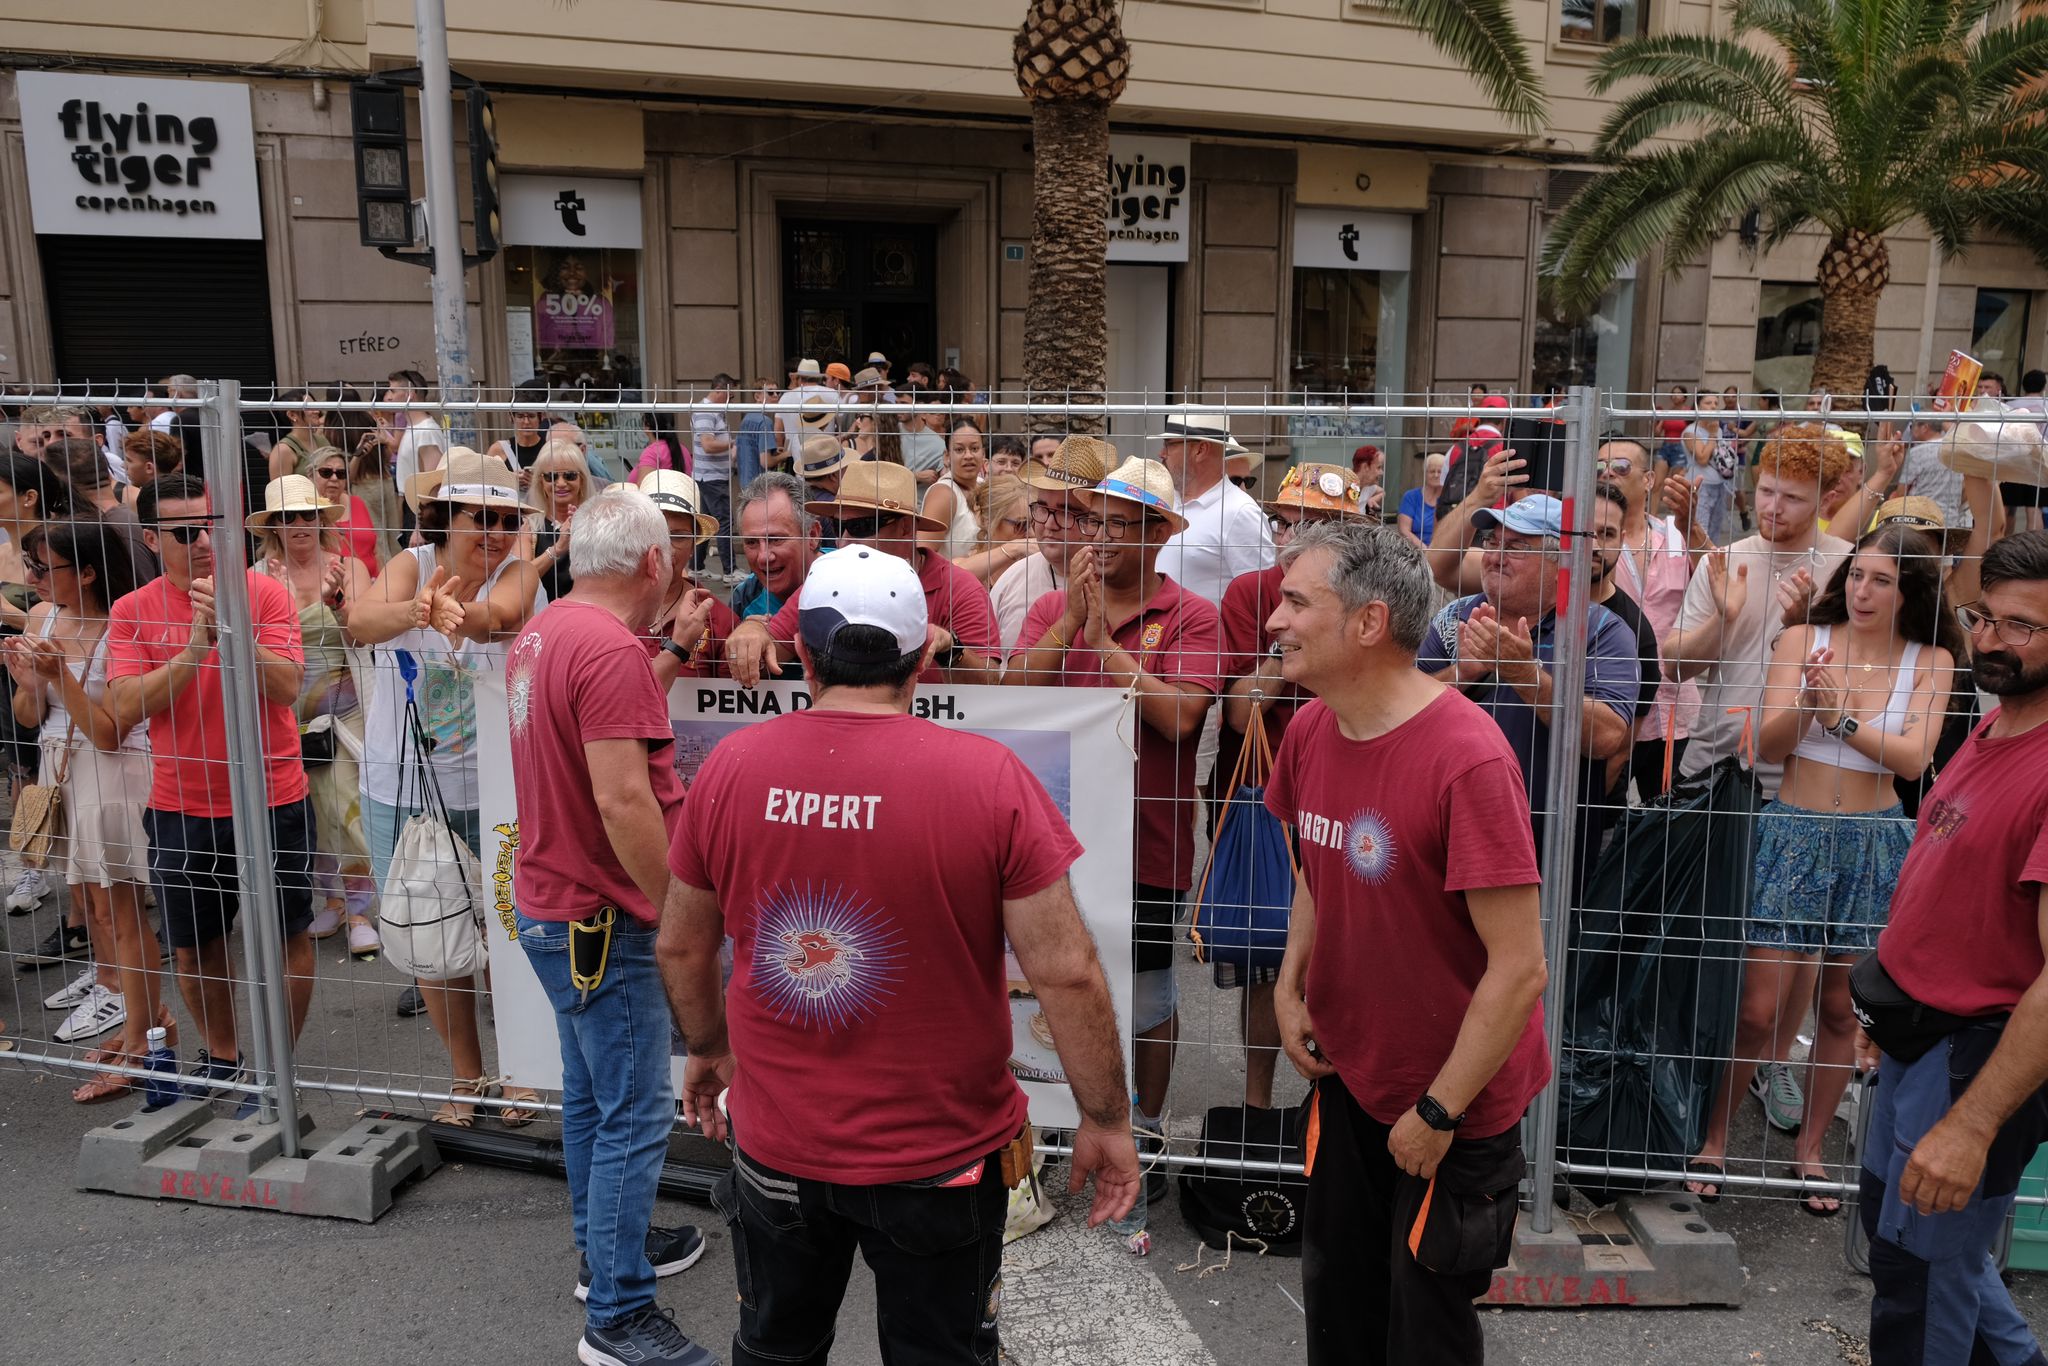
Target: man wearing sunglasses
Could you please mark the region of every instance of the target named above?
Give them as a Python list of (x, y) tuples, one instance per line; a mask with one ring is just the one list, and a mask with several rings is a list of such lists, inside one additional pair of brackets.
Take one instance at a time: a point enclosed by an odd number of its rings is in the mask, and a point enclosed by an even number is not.
[[(1927, 1361), (2039, 1361), (2040, 1349), (2000, 1278), (1992, 1250), (2014, 1203), (2018, 1181), (2048, 1131), (2048, 742), (2048, 535), (2030, 531), (1993, 545), (1981, 561), (1981, 597), (1958, 611), (1970, 639), (1972, 680), (2001, 703), (1947, 763), (1926, 796), (1874, 958), (1858, 965), (1851, 983), (1867, 1033), (1881, 1051), (1876, 1098), (1863, 1153), (1861, 1214), (1871, 1247), (1873, 1360), (1881, 1365)], [(1901, 1032), (1902, 1015), (1919, 1023)]]
[[(926, 596), (928, 618), (936, 633), (937, 645), (919, 679), (924, 683), (991, 684), (999, 680), (997, 629), (988, 594), (979, 581), (935, 549), (919, 543), (919, 533), (942, 537), (946, 527), (917, 513), (919, 494), (915, 477), (904, 465), (862, 460), (845, 470), (834, 498), (806, 503), (806, 510), (832, 526), (836, 546), (866, 545), (905, 560), (916, 571)], [(763, 676), (774, 676), (792, 655), (802, 596), (800, 588), (771, 618), (752, 618), (741, 622), (726, 642), (726, 660), (733, 679), (754, 688)]]
[[(211, 1099), (224, 1084), (247, 1080), (239, 1061), (231, 959), (227, 937), (240, 907), (225, 707), (216, 635), (214, 523), (205, 483), (192, 476), (174, 473), (144, 488), (136, 508), (147, 541), (162, 563), (162, 575), (110, 605), (108, 631), (108, 703), (123, 734), (148, 721), (153, 777), (144, 817), (166, 942), (172, 947), (178, 985), (206, 1045), (198, 1053), (190, 1094)], [(308, 790), (293, 709), (303, 677), (303, 653), (295, 603), (281, 583), (252, 568), (247, 571), (277, 887), (294, 1034), (303, 1026), (313, 989), (314, 959), (308, 930), (313, 918)]]

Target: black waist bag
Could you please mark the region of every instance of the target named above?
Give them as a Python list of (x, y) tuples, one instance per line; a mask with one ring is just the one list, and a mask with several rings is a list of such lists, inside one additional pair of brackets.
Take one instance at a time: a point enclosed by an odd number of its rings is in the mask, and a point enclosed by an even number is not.
[(1874, 949), (1853, 965), (1849, 982), (1854, 1013), (1865, 1033), (1878, 1048), (1900, 1062), (1910, 1064), (1925, 1055), (1939, 1041), (1967, 1027), (1983, 1022), (2008, 1018), (2006, 1012), (1985, 1016), (1960, 1016), (1928, 1006), (1909, 995), (1882, 966)]
[(1200, 1140), (1204, 1167), (1184, 1169), (1179, 1178), (1181, 1211), (1189, 1224), (1208, 1246), (1222, 1251), (1254, 1239), (1274, 1254), (1299, 1256), (1308, 1179), (1297, 1173), (1236, 1170), (1211, 1164), (1242, 1161), (1304, 1163), (1305, 1108), (1279, 1109), (1219, 1106), (1207, 1111)]

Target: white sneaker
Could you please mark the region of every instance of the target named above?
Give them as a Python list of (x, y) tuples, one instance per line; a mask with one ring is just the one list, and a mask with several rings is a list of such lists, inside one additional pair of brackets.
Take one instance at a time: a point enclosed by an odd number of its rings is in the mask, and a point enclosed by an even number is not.
[(69, 1043), (98, 1036), (125, 1024), (126, 1013), (124, 997), (95, 983), (89, 989), (85, 998), (53, 1034), (56, 1040)]
[(41, 869), (24, 867), (17, 878), (13, 888), (6, 897), (5, 906), (8, 911), (24, 911), (34, 909), (49, 895), (50, 889), (46, 875)]
[(96, 964), (88, 964), (75, 979), (46, 998), (43, 1003), (46, 1009), (57, 1010), (70, 1010), (85, 1000), (98, 978), (98, 968)]

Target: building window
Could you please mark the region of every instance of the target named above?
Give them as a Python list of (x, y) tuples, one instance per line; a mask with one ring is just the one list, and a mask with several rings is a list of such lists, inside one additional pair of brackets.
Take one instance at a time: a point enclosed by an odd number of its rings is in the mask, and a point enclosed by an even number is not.
[[(504, 248), (510, 376), (514, 382), (540, 377), (559, 395), (583, 393), (593, 400), (616, 401), (622, 391), (639, 391), (643, 385), (640, 274), (640, 250), (629, 248), (536, 246), (511, 245)], [(577, 420), (589, 437), (591, 453), (610, 469), (608, 477), (623, 477), (646, 442), (636, 422), (614, 413), (577, 412), (573, 398), (558, 402), (559, 415)]]
[(1535, 330), (1531, 377), (1534, 394), (1543, 395), (1553, 386), (1563, 389), (1585, 384), (1615, 393), (1627, 393), (1636, 284), (1632, 278), (1618, 280), (1603, 294), (1596, 311), (1574, 324), (1565, 323), (1546, 313), (1539, 316)]
[(1752, 383), (1757, 392), (1774, 391), (1789, 400), (1794, 396), (1804, 395), (1810, 390), (1815, 354), (1820, 334), (1822, 302), (1819, 286), (1809, 282), (1765, 282), (1761, 283)]
[(1561, 0), (1559, 36), (1563, 41), (1608, 45), (1647, 34), (1649, 0)]
[(2029, 329), (2031, 294), (2026, 291), (1981, 288), (1977, 290), (1970, 354), (1978, 360), (1987, 374), (1995, 373), (2003, 377), (2007, 395), (2018, 395), (2020, 375), (2027, 369), (2026, 343)]
[[(1408, 271), (1298, 267), (1294, 272), (1289, 384), (1308, 401), (1398, 399), (1405, 391), (1405, 341), (1407, 325)], [(1349, 465), (1352, 449), (1362, 442), (1386, 439), (1385, 421), (1378, 416), (1298, 417), (1290, 419), (1290, 439), (1297, 460)]]

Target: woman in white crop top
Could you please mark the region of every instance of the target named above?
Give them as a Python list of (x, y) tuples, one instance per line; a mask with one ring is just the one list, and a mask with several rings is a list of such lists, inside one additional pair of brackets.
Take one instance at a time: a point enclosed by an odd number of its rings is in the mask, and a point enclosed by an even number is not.
[[(1747, 1091), (1755, 1065), (1741, 1059), (1784, 1058), (1818, 988), (1817, 1028), (1790, 1176), (1831, 1182), (1822, 1160), (1823, 1140), (1850, 1076), (1857, 1032), (1847, 985), (1851, 963), (1874, 947), (1913, 835), (1894, 788), (1894, 776), (1920, 777), (1932, 761), (1964, 641), (1941, 588), (1941, 546), (1924, 532), (1892, 524), (1866, 535), (1813, 602), (1806, 624), (1787, 628), (1776, 642), (1754, 733), (1758, 758), (1786, 765), (1779, 793), (1759, 814), (1743, 989), (1733, 1056), (1695, 1168), (1721, 1169), (1733, 1100)], [(1839, 1211), (1837, 1196), (1816, 1190), (1803, 1197), (1807, 1213), (1826, 1217)]]

